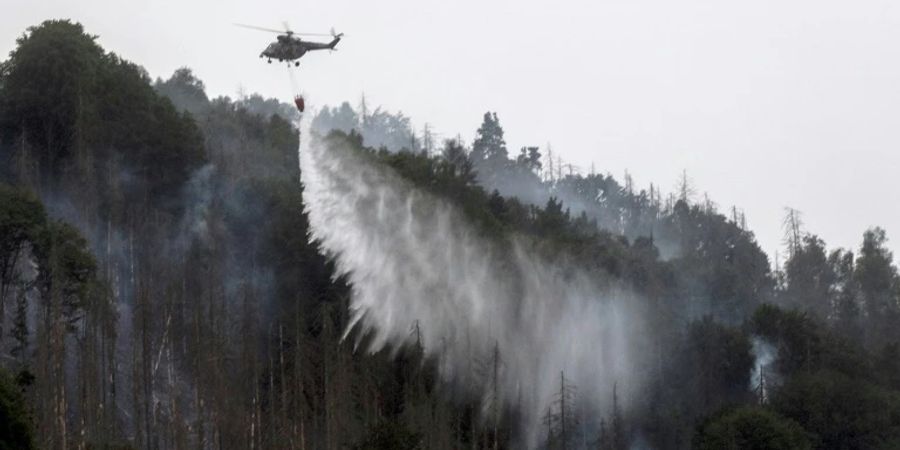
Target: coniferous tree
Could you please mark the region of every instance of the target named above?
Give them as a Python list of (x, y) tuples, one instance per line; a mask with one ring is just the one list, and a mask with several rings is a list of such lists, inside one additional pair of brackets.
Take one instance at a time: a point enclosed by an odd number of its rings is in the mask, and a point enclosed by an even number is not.
[(460, 178), (467, 184), (474, 183), (475, 177), (472, 163), (467, 154), (466, 150), (458, 140), (446, 140), (444, 144), (444, 148), (442, 152), (442, 156), (452, 169), (452, 176)]
[(789, 258), (784, 265), (784, 271), (786, 282), (786, 287), (784, 294), (787, 304), (811, 312), (824, 319), (830, 315), (833, 301), (832, 296), (833, 288), (836, 278), (833, 267), (828, 261), (824, 242), (816, 236), (807, 234), (802, 237), (792, 250)]
[(828, 262), (834, 275), (834, 283), (831, 289), (833, 300), (831, 317), (835, 327), (842, 335), (856, 342), (862, 342), (862, 323), (863, 317), (860, 303), (858, 283), (855, 274), (855, 261), (853, 252), (836, 249), (830, 254)]
[(580, 425), (580, 419), (576, 411), (576, 389), (561, 371), (558, 382), (558, 390), (543, 419), (548, 431), (547, 440), (547, 447), (553, 449), (565, 449), (574, 448), (576, 431)]
[(897, 270), (893, 263), (893, 256), (886, 246), (887, 239), (885, 231), (879, 227), (865, 231), (859, 254), (855, 263), (855, 276), (866, 311), (872, 323), (868, 330), (868, 340), (874, 344), (879, 344), (889, 340), (896, 339), (898, 335), (896, 324), (900, 318), (900, 306), (898, 306), (898, 277)]
[(471, 157), (477, 163), (484, 161), (489, 161), (497, 163), (505, 163), (508, 155), (504, 138), (504, 133), (496, 113), (487, 112), (484, 115), (483, 121), (476, 133), (476, 138), (473, 144)]

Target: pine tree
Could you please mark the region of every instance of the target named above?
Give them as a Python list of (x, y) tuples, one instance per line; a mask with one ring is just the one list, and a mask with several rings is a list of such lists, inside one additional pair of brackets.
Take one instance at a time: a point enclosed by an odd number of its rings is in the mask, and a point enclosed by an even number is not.
[(782, 223), (784, 231), (783, 243), (787, 249), (789, 259), (793, 257), (794, 253), (798, 251), (801, 247), (803, 234), (802, 227), (803, 225), (800, 211), (789, 207), (785, 207), (785, 215)]
[(580, 426), (580, 419), (576, 412), (576, 388), (565, 377), (561, 370), (559, 378), (559, 389), (556, 394), (544, 417), (544, 421), (548, 431), (547, 440), (548, 448), (565, 450), (573, 447), (577, 428)]
[(859, 254), (855, 264), (855, 279), (858, 284), (863, 304), (872, 323), (869, 328), (867, 340), (873, 345), (878, 345), (897, 338), (900, 334), (897, 330), (896, 324), (900, 319), (900, 307), (897, 296), (900, 291), (900, 277), (897, 272), (897, 268), (893, 264), (893, 255), (886, 245), (887, 239), (885, 231), (878, 227), (865, 231)]
[(471, 156), (474, 162), (480, 162), (485, 160), (497, 163), (506, 161), (508, 157), (506, 146), (504, 139), (504, 133), (496, 113), (488, 112), (484, 114), (483, 121), (476, 133), (476, 138), (473, 144)]
[(693, 197), (695, 194), (695, 190), (692, 184), (691, 180), (688, 176), (686, 169), (684, 169), (679, 177), (677, 185), (678, 199), (679, 200), (688, 204), (692, 202)]

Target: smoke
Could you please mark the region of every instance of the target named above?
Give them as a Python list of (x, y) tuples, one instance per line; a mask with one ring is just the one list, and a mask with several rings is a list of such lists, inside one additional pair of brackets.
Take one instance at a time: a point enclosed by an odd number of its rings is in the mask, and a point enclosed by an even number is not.
[(760, 400), (764, 402), (768, 401), (770, 391), (773, 385), (777, 383), (777, 375), (773, 369), (773, 364), (777, 357), (778, 352), (776, 347), (766, 340), (762, 338), (754, 336), (752, 340), (752, 352), (755, 359), (750, 378), (751, 388), (757, 395)]
[[(383, 165), (372, 162), (371, 155), (351, 149), (337, 138), (326, 141), (303, 139), (301, 163), (305, 208), (310, 220), (311, 236), (336, 263), (337, 276), (346, 275), (352, 286), (352, 328), (358, 326), (372, 336), (370, 352), (389, 346), (398, 347), (417, 339), (426, 356), (435, 360), (445, 381), (488, 399), (498, 399), (503, 405), (515, 407), (522, 417), (523, 446), (535, 447), (542, 438), (541, 418), (558, 393), (561, 373), (577, 387), (579, 400), (589, 410), (610, 411), (614, 383), (618, 383), (619, 401), (627, 409), (629, 398), (640, 391), (643, 380), (635, 352), (642, 326), (634, 297), (611, 280), (578, 269), (571, 264), (538, 255), (537, 244), (516, 236), (488, 239), (454, 206), (409, 184)], [(478, 370), (483, 366), (499, 367), (495, 381), (491, 370)]]

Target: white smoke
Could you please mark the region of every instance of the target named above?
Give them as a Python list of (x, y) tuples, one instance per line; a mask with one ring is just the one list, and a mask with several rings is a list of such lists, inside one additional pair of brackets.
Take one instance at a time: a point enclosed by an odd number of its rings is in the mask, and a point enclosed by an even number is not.
[[(411, 327), (419, 326), (424, 354), (436, 360), (445, 381), (479, 390), (475, 393), (517, 407), (523, 416), (521, 446), (535, 447), (543, 437), (540, 419), (560, 387), (560, 372), (577, 387), (578, 399), (589, 409), (607, 414), (611, 411), (613, 383), (618, 383), (619, 403), (627, 409), (629, 398), (641, 390), (643, 376), (635, 357), (636, 336), (645, 334), (633, 297), (610, 281), (565, 263), (550, 263), (538, 254), (537, 244), (522, 237), (486, 238), (452, 204), (416, 188), (383, 165), (371, 162), (371, 155), (349, 149), (347, 145), (305, 140), (300, 150), (305, 207), (311, 227), (311, 235), (335, 261), (338, 274), (347, 276), (352, 287), (352, 324), (373, 333), (372, 352), (390, 344), (398, 346), (411, 341)], [(491, 364), (494, 346), (498, 347), (501, 362), (496, 396), (491, 390), (490, 375), (478, 376), (478, 364)]]
[(772, 387), (779, 381), (777, 375), (773, 369), (773, 365), (777, 357), (778, 353), (777, 348), (768, 341), (760, 337), (754, 336), (752, 339), (752, 351), (755, 359), (751, 374), (751, 388), (756, 394), (759, 400), (767, 403)]

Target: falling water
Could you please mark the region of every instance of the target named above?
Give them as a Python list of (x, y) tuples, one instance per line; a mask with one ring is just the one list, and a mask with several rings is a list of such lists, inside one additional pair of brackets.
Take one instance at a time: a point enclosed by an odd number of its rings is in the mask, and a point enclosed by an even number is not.
[[(340, 139), (303, 139), (301, 162), (305, 207), (311, 226), (311, 237), (335, 260), (338, 274), (347, 276), (352, 286), (352, 327), (360, 327), (373, 335), (370, 351), (409, 342), (411, 327), (418, 325), (425, 354), (437, 361), (442, 377), (455, 386), (468, 386), (484, 397), (516, 407), (522, 416), (523, 446), (535, 447), (542, 438), (540, 420), (558, 390), (560, 372), (577, 387), (581, 406), (606, 413), (611, 406), (613, 383), (618, 383), (619, 401), (627, 403), (629, 396), (641, 388), (643, 374), (633, 356), (642, 327), (631, 293), (565, 262), (550, 262), (537, 254), (534, 244), (524, 237), (487, 238), (453, 205), (412, 185), (368, 154), (353, 149)], [(496, 392), (490, 392), (492, 384), (473, 368), (490, 359), (496, 345), (501, 361)]]

